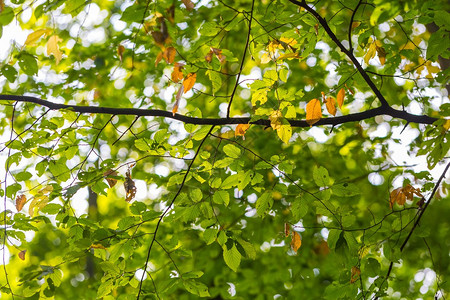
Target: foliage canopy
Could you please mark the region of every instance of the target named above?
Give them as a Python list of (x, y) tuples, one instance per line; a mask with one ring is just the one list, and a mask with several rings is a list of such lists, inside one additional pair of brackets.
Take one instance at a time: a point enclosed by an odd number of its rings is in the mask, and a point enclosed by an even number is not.
[[(293, 298), (315, 299), (440, 298), (450, 289), (449, 229), (450, 202), (445, 174), (449, 168), (450, 104), (448, 100), (449, 18), (447, 1), (330, 0), (308, 1), (203, 0), (113, 1), (50, 0), (46, 1), (0, 0), (0, 36), (16, 34), (0, 61), (0, 120), (2, 171), (0, 194), (2, 199), (0, 239), (4, 249), (0, 286), (1, 298), (58, 299), (192, 299), (199, 297), (249, 299)], [(428, 166), (419, 170), (414, 164), (422, 157)]]

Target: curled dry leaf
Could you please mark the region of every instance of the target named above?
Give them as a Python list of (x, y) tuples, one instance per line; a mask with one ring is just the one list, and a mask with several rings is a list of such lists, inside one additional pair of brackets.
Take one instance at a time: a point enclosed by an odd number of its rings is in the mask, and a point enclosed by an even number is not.
[(420, 190), (413, 187), (409, 184), (404, 187), (400, 187), (396, 189), (393, 190), (390, 194), (390, 198), (389, 202), (391, 210), (393, 206), (396, 202), (399, 205), (404, 205), (407, 199), (408, 200), (412, 201), (415, 193), (416, 196), (423, 198), (423, 196), (420, 191)]
[(18, 212), (21, 211), (27, 200), (25, 195), (18, 195), (16, 198), (16, 203), (15, 205)]
[(113, 177), (118, 175), (119, 174), (115, 171), (111, 169), (107, 171), (102, 175), (104, 175), (106, 180), (108, 184), (111, 188), (116, 185), (117, 181), (117, 179), (113, 178)]
[(28, 250), (23, 250), (18, 253), (18, 257), (22, 260), (25, 260), (25, 255), (27, 251)]
[(246, 132), (250, 126), (250, 124), (238, 124), (235, 130), (235, 137), (240, 136), (242, 136), (244, 139), (244, 136)]
[(295, 252), (299, 251), (298, 250), (301, 246), (301, 239), (300, 235), (296, 231), (292, 231), (291, 249)]
[(354, 283), (355, 282), (359, 279), (361, 272), (361, 271), (358, 267), (354, 266), (353, 268), (352, 266), (351, 272), (351, 276), (350, 283)]
[(137, 190), (134, 182), (131, 177), (131, 173), (129, 169), (126, 173), (126, 178), (124, 183), (124, 187), (126, 192), (126, 201), (129, 202), (134, 198), (136, 194), (136, 190)]
[(306, 108), (306, 122), (311, 126), (320, 120), (322, 116), (321, 105), (319, 100), (317, 99), (313, 99), (307, 103)]

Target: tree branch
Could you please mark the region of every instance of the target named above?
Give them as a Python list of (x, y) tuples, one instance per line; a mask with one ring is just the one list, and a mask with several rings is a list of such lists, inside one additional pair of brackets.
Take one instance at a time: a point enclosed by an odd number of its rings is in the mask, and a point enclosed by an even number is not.
[[(266, 119), (260, 119), (252, 122), (250, 117), (228, 118), (201, 118), (191, 117), (179, 114), (174, 114), (168, 111), (155, 109), (119, 108), (92, 106), (84, 106), (60, 104), (30, 96), (6, 95), (0, 94), (0, 100), (7, 100), (19, 102), (25, 102), (34, 103), (48, 108), (52, 110), (63, 110), (65, 109), (80, 113), (120, 115), (127, 115), (139, 117), (147, 116), (151, 116), (168, 118), (180, 121), (184, 123), (200, 125), (224, 125), (251, 124), (265, 126), (270, 126), (270, 120)], [(323, 118), (312, 126), (329, 125), (335, 126), (337, 125), (352, 122), (356, 122), (372, 118), (376, 116), (385, 115), (404, 120), (410, 123), (427, 124), (433, 124), (437, 119), (426, 115), (417, 115), (411, 114), (405, 111), (397, 110), (388, 106), (382, 106), (377, 108), (371, 109), (366, 111), (337, 117)], [(304, 120), (299, 120), (287, 119), (292, 127), (312, 127)]]
[[(381, 92), (370, 78), (352, 52), (345, 48), (341, 42), (336, 36), (329, 26), (326, 20), (322, 17), (313, 9), (305, 2), (307, 1), (288, 0), (292, 3), (303, 8), (316, 18), (317, 20), (322, 26), (332, 40), (340, 49), (353, 63), (358, 71), (380, 101), (383, 106), (390, 106), (385, 98), (381, 93)], [(348, 43), (351, 44), (351, 39)]]

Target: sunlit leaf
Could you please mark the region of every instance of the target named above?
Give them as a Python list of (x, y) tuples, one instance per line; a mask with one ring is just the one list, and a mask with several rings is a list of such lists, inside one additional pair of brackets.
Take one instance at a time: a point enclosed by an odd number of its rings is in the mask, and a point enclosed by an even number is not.
[(344, 104), (345, 93), (345, 89), (343, 88), (341, 88), (338, 93), (337, 96), (337, 102), (339, 106), (339, 108), (342, 108), (343, 102)]
[(239, 124), (236, 126), (235, 133), (235, 137), (240, 136), (244, 137), (244, 136), (246, 132), (250, 126), (250, 124)]
[(320, 120), (322, 116), (321, 105), (319, 100), (317, 99), (313, 99), (307, 103), (306, 108), (306, 121), (309, 125), (313, 126), (312, 125)]
[(53, 54), (56, 60), (56, 65), (57, 63), (58, 65), (62, 58), (62, 52), (60, 51), (58, 43), (64, 41), (56, 35), (52, 35), (49, 39), (47, 43), (47, 55)]
[(332, 97), (328, 97), (325, 101), (326, 106), (328, 113), (329, 113), (334, 116), (336, 115), (336, 100)]
[(44, 37), (52, 32), (52, 30), (50, 29), (39, 29), (33, 32), (28, 35), (24, 45), (29, 46), (33, 45), (34, 44), (42, 37)]
[(187, 91), (191, 90), (194, 85), (196, 81), (197, 74), (195, 73), (189, 73), (183, 81), (184, 91), (184, 93), (189, 92)]
[(18, 253), (18, 257), (22, 260), (25, 260), (25, 257), (27, 250), (23, 250)]
[(175, 63), (173, 71), (171, 74), (171, 79), (176, 83), (180, 81), (184, 76), (182, 71), (183, 67), (183, 64), (179, 63)]

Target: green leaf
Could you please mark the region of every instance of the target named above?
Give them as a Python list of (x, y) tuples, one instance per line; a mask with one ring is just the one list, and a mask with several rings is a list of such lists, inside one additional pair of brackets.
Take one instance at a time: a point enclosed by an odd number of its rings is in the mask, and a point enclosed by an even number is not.
[(213, 196), (213, 202), (217, 204), (224, 204), (222, 205), (228, 206), (228, 205), (230, 201), (229, 193), (226, 191), (216, 191)]
[(38, 66), (37, 61), (35, 57), (25, 52), (21, 52), (18, 58), (18, 63), (20, 67), (24, 73), (31, 76), (37, 74), (38, 72)]
[(239, 267), (241, 260), (241, 255), (234, 244), (233, 245), (230, 250), (225, 246), (223, 249), (223, 254), (224, 260), (227, 265), (231, 269), (235, 272), (237, 272), (237, 268)]
[(256, 206), (257, 214), (262, 217), (265, 216), (268, 211), (272, 206), (274, 201), (271, 193), (269, 192), (265, 192), (257, 199)]
[(231, 144), (229, 144), (224, 146), (223, 150), (227, 156), (231, 157), (232, 158), (239, 158), (241, 153), (240, 149), (237, 147)]
[(313, 170), (313, 178), (317, 186), (318, 185), (320, 187), (325, 187), (329, 185), (330, 183), (330, 178), (327, 169), (323, 168), (325, 167), (319, 166), (321, 167), (315, 167)]
[(188, 280), (183, 280), (183, 284), (187, 291), (191, 293), (200, 297), (210, 297), (209, 291), (207, 286), (201, 282), (193, 279), (186, 279)]
[(332, 193), (337, 196), (340, 197), (350, 197), (361, 194), (360, 193), (358, 188), (355, 184), (349, 183), (344, 183), (340, 184), (336, 184), (331, 187)]

